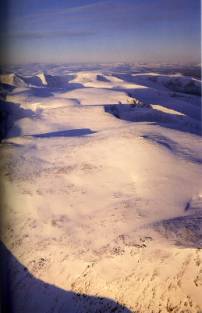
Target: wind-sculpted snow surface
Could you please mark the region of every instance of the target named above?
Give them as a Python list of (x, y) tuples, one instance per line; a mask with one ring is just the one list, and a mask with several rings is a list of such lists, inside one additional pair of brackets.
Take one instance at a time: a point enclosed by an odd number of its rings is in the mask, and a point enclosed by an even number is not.
[[(45, 312), (84, 313), (108, 312), (161, 313), (202, 313), (201, 291), (202, 287), (202, 176), (201, 106), (199, 93), (184, 86), (198, 86), (199, 80), (165, 72), (153, 73), (148, 69), (120, 65), (115, 66), (104, 65), (88, 66), (47, 66), (37, 65), (16, 68), (16, 72), (1, 74), (1, 151), (0, 168), (2, 197), (1, 206), (1, 268), (4, 279), (0, 281), (4, 288), (2, 312), (25, 313)], [(169, 87), (167, 82), (177, 82), (177, 88)]]

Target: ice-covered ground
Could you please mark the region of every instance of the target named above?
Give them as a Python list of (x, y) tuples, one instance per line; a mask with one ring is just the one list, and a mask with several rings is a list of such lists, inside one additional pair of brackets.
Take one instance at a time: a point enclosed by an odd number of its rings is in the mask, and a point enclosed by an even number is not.
[(174, 74), (108, 68), (104, 65), (97, 70), (56, 66), (49, 67), (47, 72), (41, 72), (36, 68), (28, 69), (18, 68), (15, 73), (1, 75), (1, 106), (8, 123), (2, 123), (2, 137), (6, 135), (1, 144), (1, 187), (3, 192), (1, 221), (2, 227), (2, 243), (1, 250), (8, 266), (14, 308), (10, 308), (11, 312), (20, 313), (50, 312), (73, 313), (115, 312), (162, 313), (171, 312), (180, 313), (198, 313), (202, 311), (201, 292), (202, 288), (202, 183), (201, 99), (200, 94), (201, 82), (195, 78)]

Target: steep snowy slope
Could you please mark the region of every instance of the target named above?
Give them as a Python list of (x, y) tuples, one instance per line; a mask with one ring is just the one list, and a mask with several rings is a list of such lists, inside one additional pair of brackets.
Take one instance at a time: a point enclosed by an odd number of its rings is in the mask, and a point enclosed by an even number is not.
[(26, 84), (22, 78), (21, 78), (17, 75), (13, 73), (9, 74), (6, 74), (0, 75), (0, 82), (4, 84), (13, 86), (18, 87), (26, 87)]

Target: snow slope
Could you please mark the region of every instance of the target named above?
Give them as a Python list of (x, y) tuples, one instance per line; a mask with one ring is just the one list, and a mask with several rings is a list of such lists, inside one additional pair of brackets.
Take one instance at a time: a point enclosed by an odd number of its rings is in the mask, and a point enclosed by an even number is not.
[[(1, 187), (4, 191), (2, 223), (2, 240), (5, 245), (0, 248), (9, 260), (12, 279), (13, 300), (16, 313), (53, 312), (71, 313), (118, 312), (160, 313), (175, 312), (199, 313), (202, 309), (201, 295), (202, 281), (202, 168), (202, 143), (200, 135), (200, 98), (195, 95), (176, 92), (175, 98), (170, 90), (162, 86), (161, 78), (156, 74), (155, 86), (150, 86), (144, 81), (150, 81), (151, 74), (133, 75), (135, 81), (117, 77), (117, 72), (93, 71), (71, 71), (68, 82), (58, 87), (51, 85), (40, 74), (41, 85), (17, 87), (7, 94), (7, 101), (15, 108), (18, 103), (24, 114), (13, 120), (6, 137), (1, 144)], [(31, 110), (32, 116), (26, 111)]]

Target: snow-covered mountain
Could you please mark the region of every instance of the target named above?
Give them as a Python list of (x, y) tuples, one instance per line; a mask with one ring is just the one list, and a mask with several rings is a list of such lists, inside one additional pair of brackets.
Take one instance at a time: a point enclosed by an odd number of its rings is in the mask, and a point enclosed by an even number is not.
[(17, 87), (26, 87), (26, 84), (22, 78), (14, 73), (10, 73), (12, 74), (4, 74), (0, 75), (0, 83), (7, 85), (9, 85)]
[(2, 187), (4, 191), (3, 205), (5, 212), (1, 222), (3, 244), (0, 248), (9, 261), (7, 266), (11, 277), (12, 297), (16, 313), (54, 312), (69, 313), (121, 312), (160, 313), (176, 312), (198, 313), (202, 310), (201, 291), (202, 277), (202, 180), (201, 101), (199, 80), (177, 74), (157, 73), (117, 64), (116, 67), (110, 66), (83, 67), (51, 66), (44, 68), (34, 65), (32, 70), (18, 68), (15, 73), (1, 75), (1, 96), (0, 109), (2, 134), (0, 168)]

